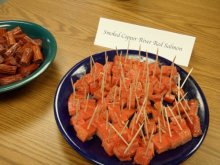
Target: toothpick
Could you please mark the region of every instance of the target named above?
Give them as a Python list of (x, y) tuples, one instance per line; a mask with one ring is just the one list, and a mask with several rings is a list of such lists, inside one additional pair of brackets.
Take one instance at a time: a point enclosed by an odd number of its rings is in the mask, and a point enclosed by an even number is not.
[(124, 102), (122, 99), (121, 109), (120, 113), (120, 117), (122, 117), (122, 113)]
[(160, 117), (158, 115), (158, 119), (159, 129), (159, 141), (161, 144), (162, 140), (161, 135), (161, 130)]
[(147, 119), (147, 123), (150, 123), (148, 117), (147, 113), (146, 115), (146, 111), (147, 101), (144, 106), (143, 113), (144, 111), (144, 119), (146, 123), (146, 119)]
[(107, 59), (106, 64), (104, 70), (104, 81), (106, 84), (107, 77), (107, 73), (108, 65), (107, 61), (108, 63), (108, 57), (106, 57), (106, 61)]
[[(149, 85), (150, 85), (150, 82), (149, 81), (146, 81), (146, 84), (145, 84), (145, 97), (148, 97), (148, 92), (149, 92)], [(147, 74), (147, 76), (149, 78), (148, 76), (149, 76), (149, 74)], [(147, 86), (147, 88), (146, 87)], [(149, 73), (149, 72), (148, 72)]]
[(139, 56), (138, 65), (140, 65), (140, 59), (141, 49), (141, 45), (140, 43), (139, 50)]
[(172, 136), (170, 128), (168, 117), (166, 107), (165, 110), (165, 114), (167, 122), (169, 134), (171, 138)]
[(95, 66), (95, 72), (93, 76), (94, 81), (93, 83), (94, 87), (95, 85), (96, 73), (97, 71)]
[(76, 114), (75, 123), (77, 123), (78, 114), (79, 108), (79, 100), (77, 100), (77, 105)]
[(177, 119), (173, 113), (174, 112), (170, 109), (169, 105), (168, 108), (175, 120), (180, 130), (182, 130), (182, 128), (179, 123)]
[(84, 91), (84, 102), (85, 104), (87, 90), (85, 88)]
[(139, 112), (140, 110), (139, 99), (138, 98), (136, 92), (135, 95), (136, 100), (137, 104), (137, 108)]
[(126, 129), (129, 122), (129, 119), (124, 126), (120, 134), (122, 135), (125, 129), (125, 127)]
[(108, 139), (108, 143), (110, 140), (110, 139), (112, 131), (112, 127), (110, 127), (110, 129)]
[[(179, 117), (182, 123), (182, 120), (181, 115), (179, 110), (179, 106), (177, 106), (177, 109)], [(175, 101), (176, 105), (178, 104), (176, 99), (175, 97)]]
[(73, 90), (73, 107), (75, 104), (75, 94), (76, 96), (75, 88), (75, 84), (73, 84), (73, 81), (71, 77), (71, 82)]
[(107, 109), (106, 116), (106, 130), (108, 130), (108, 111)]
[(105, 61), (107, 65), (107, 52), (105, 50)]
[(86, 105), (84, 111), (85, 113), (87, 110), (88, 102), (89, 98), (89, 94), (88, 93), (86, 101)]
[(93, 76), (92, 67), (92, 61), (90, 57), (90, 71)]
[[(143, 130), (141, 128), (141, 135), (145, 145), (146, 145), (146, 139), (145, 141)], [(141, 127), (140, 123), (139, 125), (139, 129)]]
[(106, 103), (106, 99), (105, 98), (102, 106), (102, 113), (104, 111), (105, 103)]
[(139, 78), (140, 72), (140, 71), (139, 69), (136, 80), (135, 84), (136, 82), (135, 87), (135, 92), (137, 90), (137, 86)]
[(118, 50), (116, 45), (116, 54), (118, 57)]
[(182, 107), (185, 113), (191, 124), (193, 124), (192, 120), (191, 119), (183, 106), (181, 102), (180, 103), (180, 104)]
[(193, 69), (192, 67), (188, 74), (181, 86), (182, 89), (186, 81), (191, 73)]
[(145, 132), (147, 136), (147, 139), (149, 139), (148, 131), (146, 119), (146, 116), (144, 116), (144, 120), (145, 128)]
[(143, 104), (140, 111), (139, 112), (138, 116), (136, 120), (136, 125), (139, 119), (143, 109), (144, 109), (145, 112), (145, 104), (147, 104), (146, 101), (147, 101), (147, 97), (145, 97)]
[(127, 61), (129, 48), (130, 43), (130, 39), (128, 42), (127, 53), (126, 51), (125, 63)]
[(85, 84), (85, 80), (86, 72), (85, 70), (83, 77), (82, 84), (84, 85)]
[(104, 97), (104, 76), (103, 76), (101, 89), (102, 95), (102, 104), (104, 100), (103, 101)]
[(123, 74), (121, 70), (121, 75), (123, 83), (124, 83), (125, 91), (127, 91), (127, 88), (125, 83), (125, 79)]
[(147, 155), (150, 145), (152, 137), (153, 137), (154, 128), (153, 127), (151, 134), (150, 139), (149, 139), (147, 148), (145, 152), (145, 157)]
[(158, 60), (158, 49), (157, 47), (157, 52), (155, 64), (153, 72), (153, 79), (155, 75), (156, 67)]
[(135, 135), (127, 147), (124, 153), (125, 155), (126, 153), (132, 144), (135, 139), (142, 128), (143, 127), (143, 123), (140, 128), (139, 126), (139, 128)]
[(166, 127), (164, 116), (164, 114), (162, 102), (161, 103), (161, 109), (163, 120), (164, 127)]
[(174, 105), (172, 109), (173, 111), (175, 107), (178, 106), (178, 105), (184, 98), (188, 93), (189, 92), (185, 93), (183, 97), (179, 100), (178, 101), (176, 105), (175, 106)]
[[(185, 102), (188, 109), (191, 110), (191, 109), (188, 104), (188, 103), (184, 97), (183, 99), (184, 101)], [(180, 91), (181, 96), (183, 97), (183, 95)]]
[(119, 93), (119, 101), (121, 97), (121, 93), (122, 83), (122, 78), (120, 78), (120, 82)]
[(132, 128), (131, 135), (133, 135), (134, 127), (136, 116), (136, 112), (133, 118)]
[(160, 75), (159, 88), (161, 88), (161, 84), (162, 74), (162, 68), (164, 67), (161, 67)]
[(178, 72), (178, 100), (180, 100), (180, 74)]
[(129, 69), (129, 73), (131, 71), (132, 65), (132, 60), (130, 58)]
[(115, 129), (113, 125), (110, 123), (109, 123), (114, 130), (123, 141), (126, 145), (129, 145), (125, 140), (120, 134), (117, 130), (118, 129)]
[(136, 125), (139, 119), (145, 104), (146, 100), (147, 97), (145, 97), (144, 101), (141, 108), (138, 112), (138, 115), (136, 119)]
[(120, 53), (120, 63), (121, 63), (122, 51)]
[(121, 123), (120, 122), (116, 113), (114, 111), (114, 114), (120, 127), (122, 127)]
[(96, 67), (93, 57), (89, 49), (88, 51), (90, 55), (90, 57), (95, 67)]
[(118, 61), (116, 61), (116, 77), (118, 77)]
[(113, 105), (114, 108), (115, 106), (115, 102), (116, 94), (117, 86), (113, 86), (115, 87), (114, 92)]
[(87, 129), (89, 129), (92, 123), (92, 121), (98, 108), (98, 105), (97, 105), (94, 112), (93, 113), (92, 117), (91, 117), (88, 127), (87, 125)]
[[(148, 53), (146, 49), (146, 61), (145, 61), (148, 72), (148, 76), (149, 76), (149, 71), (148, 68), (149, 70), (148, 61)], [(149, 78), (150, 77), (148, 77), (148, 78)]]
[(98, 120), (100, 111), (100, 107), (98, 107), (98, 111), (96, 121), (97, 124), (98, 122)]
[(176, 58), (176, 56), (175, 56), (171, 65), (171, 73), (169, 82), (170, 86), (169, 91), (169, 97), (171, 93), (171, 81), (173, 73), (174, 62)]
[(131, 109), (131, 101), (132, 95), (133, 85), (132, 83), (130, 89), (129, 102), (129, 109)]

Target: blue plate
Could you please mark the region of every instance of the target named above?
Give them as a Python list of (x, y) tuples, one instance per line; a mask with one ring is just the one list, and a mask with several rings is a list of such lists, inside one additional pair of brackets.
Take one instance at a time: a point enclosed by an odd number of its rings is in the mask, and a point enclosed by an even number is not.
[[(78, 63), (69, 70), (62, 79), (58, 86), (55, 96), (54, 101), (54, 113), (57, 124), (61, 133), (66, 140), (76, 151), (87, 159), (97, 164), (111, 164), (132, 165), (132, 161), (120, 162), (115, 156), (111, 157), (108, 156), (101, 145), (100, 139), (96, 136), (91, 140), (87, 142), (82, 142), (76, 137), (76, 133), (73, 128), (70, 124), (70, 117), (68, 113), (68, 98), (73, 91), (72, 88), (70, 79), (72, 76), (74, 83), (83, 75), (85, 71), (89, 72), (90, 68), (90, 56)], [(209, 122), (209, 112), (207, 103), (204, 95), (201, 89), (194, 79), (190, 75), (187, 81), (183, 88), (185, 92), (189, 92), (186, 98), (188, 100), (196, 97), (199, 101), (200, 105), (198, 113), (201, 121), (201, 126), (203, 133), (200, 137), (194, 138), (189, 142), (173, 150), (168, 151), (161, 154), (155, 154), (154, 158), (150, 162), (151, 165), (173, 164), (179, 164), (187, 159), (199, 148), (203, 141), (207, 133)], [(99, 63), (104, 64), (105, 60), (104, 52), (93, 55), (94, 60)], [(181, 84), (184, 79), (189, 74), (180, 67), (176, 65), (178, 71), (182, 79)], [(138, 59), (138, 51), (133, 50), (129, 50), (129, 57)], [(112, 50), (107, 52), (109, 61), (113, 61), (116, 51)], [(160, 63), (167, 65), (171, 65), (171, 62), (161, 57), (158, 58)], [(149, 53), (149, 62), (155, 61), (155, 55)], [(145, 59), (145, 52), (141, 52), (141, 56)], [(124, 55), (126, 54), (126, 50), (119, 50)]]

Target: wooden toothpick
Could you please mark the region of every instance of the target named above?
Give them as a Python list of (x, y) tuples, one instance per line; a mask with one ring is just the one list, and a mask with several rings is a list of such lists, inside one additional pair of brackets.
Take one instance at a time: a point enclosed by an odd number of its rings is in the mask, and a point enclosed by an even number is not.
[(148, 142), (147, 148), (145, 152), (145, 157), (147, 155), (150, 145), (152, 137), (153, 137), (154, 128), (153, 127), (150, 138)]
[(181, 86), (182, 89), (184, 85), (187, 80), (193, 69), (192, 67), (188, 74)]
[(142, 128), (143, 127), (143, 123), (140, 128), (139, 126), (139, 128), (135, 135), (127, 147), (124, 153), (125, 155), (126, 153), (132, 144), (135, 139)]

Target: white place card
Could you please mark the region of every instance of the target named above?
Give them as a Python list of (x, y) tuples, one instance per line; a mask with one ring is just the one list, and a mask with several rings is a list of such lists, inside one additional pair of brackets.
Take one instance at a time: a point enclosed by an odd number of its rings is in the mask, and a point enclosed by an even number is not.
[(157, 47), (159, 51), (158, 55), (163, 57), (171, 61), (172, 61), (176, 55), (175, 63), (184, 66), (188, 66), (189, 62), (192, 52), (195, 41), (196, 38), (191, 36), (165, 31), (147, 27), (145, 27), (128, 23), (112, 20), (104, 18), (100, 18), (99, 24), (94, 44), (96, 45), (114, 49), (117, 47), (119, 49), (127, 49), (129, 40), (130, 44), (129, 49), (138, 50), (141, 44), (141, 51), (147, 51), (156, 55)]

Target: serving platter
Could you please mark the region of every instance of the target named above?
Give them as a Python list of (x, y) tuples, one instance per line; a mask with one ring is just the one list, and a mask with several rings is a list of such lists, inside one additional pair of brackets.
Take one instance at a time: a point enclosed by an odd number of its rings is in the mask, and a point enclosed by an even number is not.
[[(76, 133), (73, 127), (70, 123), (70, 117), (68, 113), (68, 99), (70, 95), (73, 91), (70, 78), (72, 78), (74, 83), (83, 76), (84, 72), (89, 73), (90, 69), (90, 58), (89, 56), (72, 67), (64, 76), (60, 82), (57, 88), (54, 99), (54, 113), (57, 125), (62, 135), (72, 148), (76, 150), (80, 154), (89, 160), (96, 164), (101, 164), (105, 165), (110, 164), (132, 165), (134, 163), (131, 161), (120, 162), (115, 156), (109, 157), (101, 145), (101, 140), (95, 135), (92, 140), (83, 143), (76, 137)], [(200, 117), (201, 127), (203, 134), (196, 138), (192, 138), (192, 140), (185, 144), (180, 146), (175, 149), (167, 151), (161, 154), (156, 154), (153, 158), (150, 163), (152, 165), (172, 164), (172, 165), (181, 163), (190, 157), (194, 153), (198, 150), (204, 139), (207, 133), (209, 124), (209, 111), (207, 102), (205, 97), (201, 89), (197, 83), (192, 76), (189, 76), (184, 86), (183, 85), (183, 90), (188, 93), (186, 97), (187, 100), (197, 98), (199, 102), (200, 106), (198, 112), (198, 116)], [(93, 55), (94, 61), (105, 65), (105, 52), (101, 52)], [(182, 84), (184, 79), (189, 74), (179, 66), (175, 65), (180, 75), (181, 79), (180, 83)], [(129, 58), (139, 59), (138, 58), (139, 51), (133, 50), (129, 50), (128, 55)], [(112, 51), (107, 51), (108, 61), (113, 61), (116, 54), (116, 50), (110, 50)], [(159, 56), (158, 61), (163, 65), (171, 65), (172, 62), (166, 59)], [(157, 57), (153, 54), (148, 53), (148, 59), (149, 63), (154, 62)], [(141, 56), (142, 60), (145, 60), (146, 52), (141, 52)], [(117, 50), (125, 55), (127, 50)]]

